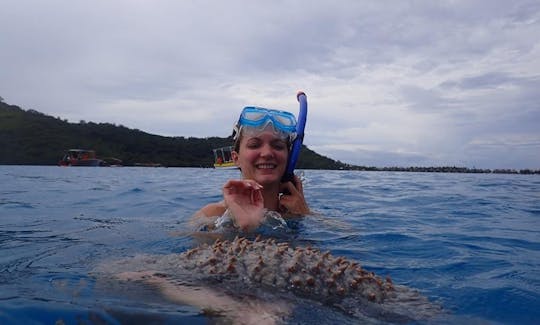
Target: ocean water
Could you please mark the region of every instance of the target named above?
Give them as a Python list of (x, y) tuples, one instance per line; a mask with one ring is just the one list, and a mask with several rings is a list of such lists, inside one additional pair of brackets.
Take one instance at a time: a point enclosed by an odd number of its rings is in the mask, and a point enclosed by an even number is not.
[[(280, 240), (302, 242), (360, 262), (363, 267), (382, 276), (391, 276), (393, 282), (415, 288), (432, 301), (443, 306), (446, 315), (435, 323), (512, 324), (540, 324), (540, 176), (532, 175), (456, 174), (304, 170), (305, 195), (315, 214), (294, 223), (286, 234), (278, 234)], [(239, 175), (238, 171), (180, 168), (81, 168), (0, 166), (0, 324), (206, 324), (220, 320), (203, 314), (195, 307), (171, 303), (151, 286), (135, 288), (127, 284), (108, 282), (105, 286), (91, 272), (104, 261), (124, 258), (138, 254), (166, 254), (183, 252), (195, 244), (188, 221), (193, 213), (203, 205), (220, 200), (222, 183)], [(354, 323), (359, 321), (329, 307), (299, 299), (293, 312), (284, 322), (293, 324)]]

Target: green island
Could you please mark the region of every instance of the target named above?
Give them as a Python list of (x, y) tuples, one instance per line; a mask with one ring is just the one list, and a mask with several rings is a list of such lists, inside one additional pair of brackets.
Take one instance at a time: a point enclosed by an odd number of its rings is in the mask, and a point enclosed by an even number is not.
[[(214, 163), (213, 149), (232, 145), (232, 138), (210, 137), (205, 138), (185, 137), (169, 137), (150, 134), (142, 131), (108, 123), (98, 123), (81, 121), (77, 123), (71, 123), (60, 118), (47, 115), (32, 109), (25, 110), (15, 105), (6, 104), (0, 96), (0, 165), (57, 165), (67, 149), (77, 148), (94, 150), (100, 158), (105, 160), (120, 161), (122, 166), (202, 167), (211, 168)], [(347, 164), (321, 155), (303, 145), (297, 164), (298, 169), (356, 170), (367, 171), (432, 172), (459, 173), (498, 173), (521, 174), (540, 174), (540, 170), (488, 169), (472, 169), (464, 167), (370, 167)]]

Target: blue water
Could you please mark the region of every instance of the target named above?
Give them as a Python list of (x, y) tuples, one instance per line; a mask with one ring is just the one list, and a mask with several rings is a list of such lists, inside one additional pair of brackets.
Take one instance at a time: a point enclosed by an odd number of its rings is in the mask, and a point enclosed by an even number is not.
[[(285, 239), (308, 243), (323, 250), (357, 260), (367, 269), (383, 276), (390, 275), (394, 282), (416, 288), (431, 300), (442, 305), (448, 313), (446, 323), (507, 324), (540, 324), (540, 177), (533, 175), (452, 174), (336, 171), (306, 171), (304, 188), (307, 199), (315, 214), (295, 224)], [(193, 307), (172, 304), (151, 288), (132, 290), (119, 284), (104, 288), (90, 272), (104, 260), (132, 256), (139, 253), (162, 254), (183, 252), (194, 244), (187, 220), (203, 204), (220, 200), (222, 185), (226, 179), (239, 176), (238, 171), (180, 168), (79, 168), (0, 166), (0, 324), (53, 324), (60, 320), (66, 324), (207, 323), (211, 320)], [(300, 301), (288, 323), (351, 323), (355, 320), (332, 309)]]

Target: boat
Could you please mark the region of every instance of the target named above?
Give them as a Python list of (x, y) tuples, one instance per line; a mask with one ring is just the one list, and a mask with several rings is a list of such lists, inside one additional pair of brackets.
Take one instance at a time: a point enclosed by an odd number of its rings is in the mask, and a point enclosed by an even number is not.
[(232, 159), (232, 157), (231, 153), (234, 147), (230, 146), (225, 146), (227, 147), (222, 147), (214, 149), (213, 148), (214, 160), (214, 165), (213, 163), (214, 168), (227, 169), (236, 169), (238, 168)]
[(109, 166), (109, 163), (101, 159), (96, 158), (95, 151), (91, 150), (79, 149), (70, 149), (65, 152), (63, 158), (59, 162), (59, 166), (79, 166), (92, 167)]

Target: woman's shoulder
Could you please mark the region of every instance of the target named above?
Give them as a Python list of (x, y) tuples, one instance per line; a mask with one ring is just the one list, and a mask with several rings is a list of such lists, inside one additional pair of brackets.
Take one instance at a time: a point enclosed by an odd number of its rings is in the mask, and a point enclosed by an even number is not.
[(220, 201), (220, 202), (211, 203), (207, 205), (200, 209), (198, 214), (202, 214), (205, 216), (210, 217), (219, 216), (223, 215), (227, 208), (224, 201)]

